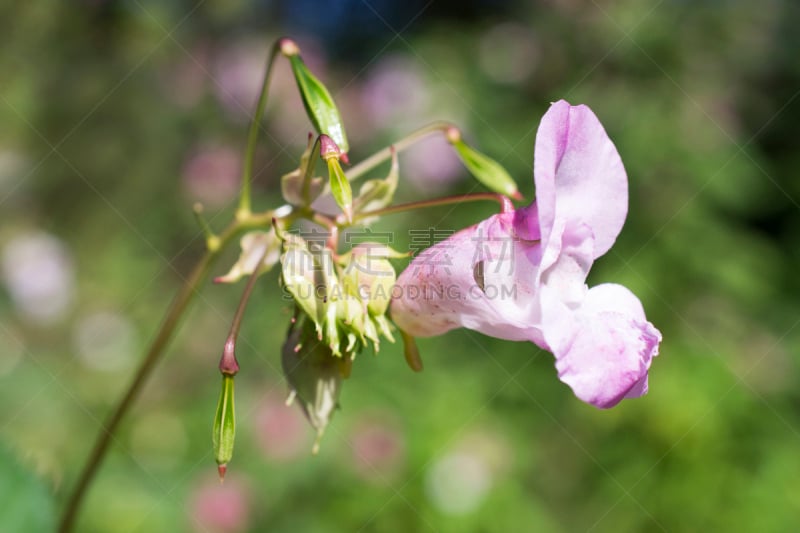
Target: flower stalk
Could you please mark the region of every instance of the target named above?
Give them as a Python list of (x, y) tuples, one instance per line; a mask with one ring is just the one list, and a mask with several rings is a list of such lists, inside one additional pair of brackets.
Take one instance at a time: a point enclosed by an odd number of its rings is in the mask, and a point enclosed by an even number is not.
[(250, 124), (247, 141), (247, 145), (244, 160), (239, 205), (235, 216), (239, 220), (247, 219), (251, 212), (251, 185), (256, 145), (259, 131), (267, 101), (268, 92), (273, 66), (276, 58), (280, 52), (279, 42), (275, 43), (269, 55), (258, 101), (256, 107), (256, 111)]

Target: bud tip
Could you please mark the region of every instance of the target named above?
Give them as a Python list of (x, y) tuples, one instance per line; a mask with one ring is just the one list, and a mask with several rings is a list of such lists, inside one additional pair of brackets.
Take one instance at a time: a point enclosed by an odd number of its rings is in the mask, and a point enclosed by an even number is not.
[(327, 160), (331, 158), (336, 158), (338, 159), (342, 157), (341, 151), (335, 141), (325, 134), (321, 134), (319, 138), (320, 144), (320, 155), (323, 160)]
[(300, 54), (300, 50), (297, 44), (292, 40), (288, 38), (283, 38), (279, 40), (279, 49), (283, 55), (288, 57), (295, 56)]
[(227, 470), (227, 464), (221, 464), (219, 465), (218, 466), (218, 471), (220, 483), (221, 485), (224, 481), (224, 480)]
[(445, 135), (446, 139), (449, 143), (454, 144), (461, 141), (461, 133), (459, 129), (453, 126), (446, 128)]

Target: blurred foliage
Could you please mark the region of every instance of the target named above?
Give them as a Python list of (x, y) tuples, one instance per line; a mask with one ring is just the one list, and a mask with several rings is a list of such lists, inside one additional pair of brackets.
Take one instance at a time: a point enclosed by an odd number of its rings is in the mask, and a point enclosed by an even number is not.
[[(639, 531), (787, 531), (800, 515), (800, 394), (798, 388), (800, 221), (800, 65), (797, 2), (680, 1), (417, 2), (157, 2), (153, 0), (58, 2), (0, 3), (0, 238), (5, 282), (0, 288), (0, 437), (63, 501), (110, 406), (124, 388), (169, 299), (203, 247), (189, 207), (200, 198), (218, 228), (235, 209), (237, 167), (268, 47), (284, 32), (297, 39), (311, 68), (330, 87), (345, 119), (354, 163), (429, 120), (446, 119), (460, 124), (468, 141), (505, 165), (531, 199), (531, 158), (536, 125), (550, 102), (561, 98), (593, 107), (620, 151), (632, 185), (629, 218), (615, 248), (595, 265), (590, 282), (621, 282), (639, 295), (665, 340), (651, 371), (649, 395), (603, 412), (581, 403), (557, 379), (550, 356), (531, 345), (501, 342), (464, 330), (419, 343), (426, 366), (422, 375), (409, 372), (397, 344), (358, 358), (318, 457), (308, 455), (313, 437), (297, 411), (284, 408), (279, 356), (290, 312), (271, 273), (261, 282), (244, 323), (237, 397), (239, 440), (224, 488), (217, 485), (210, 436), (218, 383), (216, 364), (240, 288), (208, 285), (193, 306), (176, 341), (118, 436), (80, 517), (79, 531)], [(277, 69), (258, 155), (254, 205), (261, 210), (280, 202), (280, 176), (294, 167), (310, 130), (286, 63)], [(68, 302), (61, 314), (43, 321), (21, 311), (10, 271), (26, 267), (9, 249), (32, 234), (54, 236), (66, 252)], [(400, 200), (476, 188), (444, 143), (401, 156)], [(398, 231), (396, 249), (410, 245), (405, 228), (459, 229), (493, 212), (493, 206), (466, 206), (383, 219), (375, 229)], [(40, 489), (0, 507), (3, 525), (31, 509), (46, 514)], [(233, 248), (215, 270), (221, 275), (237, 256)], [(23, 476), (4, 451), (1, 468)]]

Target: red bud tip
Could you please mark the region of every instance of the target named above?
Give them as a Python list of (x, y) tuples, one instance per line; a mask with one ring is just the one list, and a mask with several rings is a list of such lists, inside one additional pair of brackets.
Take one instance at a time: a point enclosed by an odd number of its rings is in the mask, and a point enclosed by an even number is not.
[(225, 464), (220, 464), (222, 465), (218, 465), (218, 472), (221, 485), (224, 481), (225, 476), (227, 471), (227, 465)]
[(342, 154), (337, 144), (328, 136), (322, 133), (319, 138), (320, 142), (320, 155), (323, 160), (327, 160), (331, 158), (341, 158)]
[(518, 189), (514, 194), (511, 195), (511, 198), (517, 201), (520, 201), (524, 200), (524, 197)]
[(224, 276), (220, 276), (213, 278), (213, 283), (218, 284), (223, 282)]
[(223, 349), (223, 353), (219, 365), (219, 369), (222, 374), (233, 376), (237, 374), (239, 370), (239, 366), (235, 354), (235, 340), (233, 337), (229, 337), (226, 341)]
[(348, 153), (341, 153), (340, 155), (340, 159), (343, 163), (348, 164), (349, 164), (349, 158), (347, 154)]
[(283, 38), (279, 40), (278, 45), (280, 50), (283, 55), (288, 57), (295, 56), (300, 54), (300, 50), (296, 43), (292, 40), (288, 38)]

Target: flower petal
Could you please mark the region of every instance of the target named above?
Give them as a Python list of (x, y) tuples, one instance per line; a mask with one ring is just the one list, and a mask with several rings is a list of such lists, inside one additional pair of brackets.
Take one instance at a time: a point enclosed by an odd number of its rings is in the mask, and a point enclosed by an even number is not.
[(532, 314), (539, 311), (535, 295), (536, 266), (538, 262), (538, 242), (528, 242), (514, 237), (513, 228), (514, 212), (494, 215), (481, 223), (461, 231), (419, 254), (400, 275), (394, 288), (391, 309), (392, 320), (403, 330), (412, 336), (423, 337), (438, 335), (458, 327), (466, 327), (494, 337), (512, 340), (527, 340), (536, 335)]
[(647, 374), (652, 358), (657, 355), (662, 334), (646, 320), (640, 301), (628, 289), (617, 284), (603, 284), (589, 290), (583, 305), (568, 318), (566, 314), (562, 314), (559, 320), (549, 322), (545, 329), (545, 337), (556, 357), (556, 366), (561, 380), (568, 384), (580, 399), (597, 407), (611, 408), (624, 398), (639, 397), (647, 392)]
[(536, 138), (534, 168), (538, 213), (544, 252), (541, 268), (545, 270), (555, 262), (560, 252), (561, 235), (568, 221), (575, 227), (585, 223), (594, 235), (594, 258), (601, 256), (610, 248), (622, 228), (627, 212), (628, 195), (626, 174), (618, 153), (595, 114), (586, 105), (572, 106), (562, 99), (552, 105), (541, 121)]

